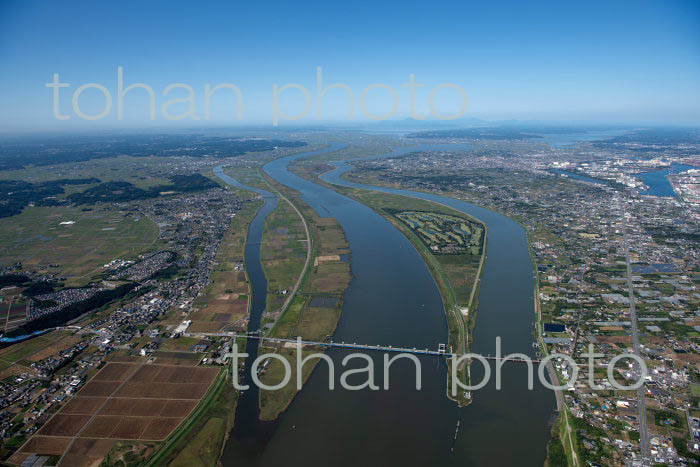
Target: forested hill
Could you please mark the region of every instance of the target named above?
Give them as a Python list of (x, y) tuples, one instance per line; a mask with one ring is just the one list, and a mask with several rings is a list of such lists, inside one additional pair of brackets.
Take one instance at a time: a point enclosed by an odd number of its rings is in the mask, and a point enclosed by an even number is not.
[(55, 197), (64, 193), (64, 186), (69, 185), (85, 185), (101, 182), (96, 178), (83, 178), (79, 179), (60, 179), (38, 183), (34, 183), (18, 180), (0, 180), (0, 217), (6, 217), (18, 214), (29, 204), (32, 203), (38, 206), (47, 206), (58, 205), (59, 201)]
[(175, 175), (170, 177), (171, 183), (169, 184), (156, 186), (148, 189), (139, 188), (128, 182), (122, 181), (117, 181), (105, 182), (81, 192), (69, 195), (68, 198), (71, 202), (78, 205), (85, 204), (94, 204), (98, 202), (117, 202), (130, 201), (153, 198), (160, 196), (164, 193), (179, 193), (205, 190), (218, 187), (219, 185), (210, 179), (200, 174), (194, 174), (192, 175)]
[[(143, 189), (125, 181), (111, 181), (102, 183), (98, 178), (68, 179), (61, 179), (39, 183), (31, 183), (19, 180), (0, 180), (0, 218), (20, 214), (27, 205), (31, 204), (38, 206), (56, 206), (70, 203), (78, 205), (93, 204), (100, 202), (122, 202), (154, 198), (167, 193), (173, 194), (206, 190), (220, 186), (210, 179), (200, 174), (170, 176), (170, 183), (156, 186), (148, 189)], [(90, 185), (100, 183), (81, 192), (69, 194), (64, 200), (56, 197), (65, 193), (63, 187), (67, 185)]]

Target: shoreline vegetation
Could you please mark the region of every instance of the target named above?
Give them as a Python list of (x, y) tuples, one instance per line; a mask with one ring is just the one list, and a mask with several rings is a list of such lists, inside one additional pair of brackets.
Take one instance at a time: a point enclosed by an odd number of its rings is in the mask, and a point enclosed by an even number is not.
[[(296, 294), (289, 298), (286, 306), (270, 330), (264, 334), (270, 337), (291, 338), (302, 337), (306, 340), (323, 341), (334, 333), (341, 316), (344, 294), (352, 278), (349, 262), (344, 259), (351, 253), (343, 229), (334, 218), (321, 217), (306, 203), (299, 196), (298, 192), (277, 182), (265, 174), (265, 182), (294, 208), (297, 214), (305, 221), (311, 241), (310, 254), (307, 258), (307, 266), (298, 282)], [(298, 392), (293, 378), (285, 387), (276, 391), (260, 390), (260, 420), (273, 420), (286, 410)], [(297, 371), (295, 349), (281, 344), (266, 342), (262, 340), (260, 351), (278, 353), (289, 362), (293, 375)], [(260, 376), (261, 381), (268, 385), (278, 384), (283, 377), (284, 367), (280, 361), (272, 359)], [(319, 360), (312, 360), (302, 368), (303, 384), (307, 381)], [(319, 347), (307, 346), (302, 351), (303, 357), (324, 350)]]
[[(565, 464), (572, 467), (576, 467), (578, 463), (578, 455), (579, 445), (575, 430), (571, 426), (569, 409), (563, 396), (561, 399), (563, 406), (554, 421), (552, 429), (552, 436), (547, 444), (548, 448), (548, 456), (546, 460), (551, 466), (559, 464), (561, 452), (560, 447), (565, 457)], [(528, 231), (519, 216), (513, 216), (493, 205), (485, 205), (484, 207), (509, 218), (518, 223), (525, 232), (534, 275), (533, 286), (533, 298), (534, 304), (536, 333), (535, 337), (539, 343), (543, 356), (549, 355), (548, 349), (544, 342), (542, 334), (543, 325), (539, 292), (540, 288), (539, 276), (536, 272), (536, 264), (532, 242), (532, 233)], [(559, 385), (559, 376), (550, 363), (548, 367), (548, 373), (554, 384)], [(407, 189), (397, 184), (382, 182), (376, 179), (371, 182), (381, 186), (400, 189)], [(358, 174), (351, 171), (346, 176), (348, 180), (356, 182), (363, 183)], [(427, 193), (431, 191), (412, 188), (407, 188)], [(324, 172), (333, 168), (328, 165)], [(560, 446), (555, 445), (558, 441)]]
[(261, 255), (266, 276), (268, 280), (268, 291), (265, 315), (274, 324), (285, 312), (298, 292), (307, 273), (312, 257), (312, 240), (307, 221), (298, 208), (283, 194), (279, 190), (272, 179), (265, 175), (263, 178), (268, 187), (276, 193), (282, 202), (265, 222)]
[[(448, 349), (467, 354), (476, 322), (480, 279), (488, 244), (488, 234), (486, 226), (479, 220), (443, 204), (403, 195), (388, 194), (369, 190), (350, 188), (329, 184), (318, 177), (333, 167), (326, 165), (312, 165), (301, 163), (293, 166), (292, 170), (298, 175), (333, 189), (369, 207), (389, 221), (392, 225), (405, 235), (420, 254), (428, 267), (441, 295), (449, 331)], [(457, 254), (446, 254), (434, 253), (416, 231), (397, 215), (407, 211), (416, 211), (459, 218), (471, 224), (477, 224), (482, 228), (478, 245), (478, 255), (472, 252)], [(461, 407), (471, 404), (471, 394), (461, 391), (453, 398), (449, 383), (446, 394)], [(470, 382), (469, 362), (458, 365), (458, 378), (465, 383)], [(448, 383), (451, 377), (451, 365), (448, 364)]]
[[(273, 181), (264, 175), (258, 166), (226, 167), (225, 172), (241, 183), (255, 188), (274, 192), (280, 201), (275, 209), (269, 214), (264, 223), (260, 251), (261, 264), (268, 283), (266, 306), (261, 324), (262, 330), (270, 329), (289, 306), (300, 285), (310, 262), (311, 251), (307, 243), (309, 239), (308, 227), (302, 214), (296, 210), (296, 206), (278, 190)], [(260, 196), (256, 193), (250, 192), (252, 196)]]
[[(281, 202), (266, 220), (263, 232), (261, 258), (268, 283), (267, 306), (262, 322), (262, 334), (269, 337), (295, 338), (300, 336), (307, 340), (323, 341), (327, 337), (332, 335), (339, 321), (343, 303), (343, 295), (351, 280), (350, 264), (344, 259), (350, 253), (344, 232), (335, 219), (321, 217), (299, 197), (297, 192), (277, 182), (266, 174), (258, 167), (249, 167), (233, 171), (229, 167), (226, 172), (244, 184), (276, 192)], [(285, 387), (275, 391), (260, 390), (260, 419), (266, 421), (274, 420), (288, 407), (298, 392), (294, 380)], [(267, 385), (276, 385), (283, 377), (284, 367), (280, 361), (272, 358), (259, 375), (261, 382)], [(290, 364), (292, 372), (296, 373), (296, 360), (294, 350), (286, 346), (261, 340), (261, 353), (276, 353), (282, 355)], [(303, 367), (303, 383), (310, 376), (318, 361), (314, 359)], [(303, 356), (323, 350), (307, 347), (303, 349)]]

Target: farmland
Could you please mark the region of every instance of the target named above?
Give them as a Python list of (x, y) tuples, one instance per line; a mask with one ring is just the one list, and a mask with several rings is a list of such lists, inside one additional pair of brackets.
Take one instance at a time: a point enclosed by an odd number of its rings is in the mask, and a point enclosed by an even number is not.
[[(268, 293), (266, 299), (266, 310), (267, 322), (273, 322), (278, 316), (287, 298), (288, 294), (294, 287), (304, 267), (307, 247), (305, 230), (302, 222), (295, 210), (289, 203), (282, 201), (267, 218), (263, 228), (263, 235), (261, 249), (261, 260), (268, 283)], [(226, 172), (241, 183), (270, 191), (271, 187), (255, 167), (238, 167), (226, 169)]]
[(280, 202), (274, 212), (269, 215), (265, 223), (263, 234), (263, 241), (261, 249), (262, 263), (268, 282), (268, 291), (266, 307), (266, 313), (273, 313), (281, 308), (285, 301), (287, 295), (293, 288), (302, 272), (305, 263), (307, 246), (304, 227), (301, 220), (292, 206), (285, 202)]
[(89, 281), (92, 274), (98, 272), (104, 264), (116, 258), (134, 259), (140, 254), (157, 248), (158, 228), (150, 219), (103, 208), (85, 209), (66, 206), (50, 207), (28, 207), (21, 214), (0, 219), (0, 266), (7, 266), (21, 262), (24, 268), (66, 277), (69, 285), (82, 285)]
[(54, 331), (35, 337), (13, 345), (0, 350), (0, 380), (8, 376), (24, 372), (34, 372), (29, 366), (33, 363), (52, 355), (59, 351), (70, 347), (82, 339), (78, 336), (66, 331)]
[[(282, 315), (274, 317), (268, 334), (275, 337), (294, 338), (299, 335), (306, 339), (321, 340), (333, 333), (339, 320), (342, 307), (342, 295), (348, 286), (351, 278), (350, 264), (344, 259), (349, 253), (347, 241), (343, 230), (335, 219), (321, 217), (309, 206), (301, 200), (293, 190), (267, 179), (272, 185), (295, 204), (308, 224), (312, 241), (312, 252), (311, 263), (304, 277), (299, 291)], [(260, 391), (260, 418), (264, 420), (274, 420), (289, 404), (297, 393), (295, 382), (291, 382), (285, 387), (276, 391)], [(272, 360), (260, 378), (266, 385), (278, 384), (283, 367), (279, 360)], [(277, 352), (288, 360), (294, 373), (296, 370), (296, 362), (293, 356), (293, 350), (282, 346), (274, 346), (263, 350)], [(310, 375), (316, 362), (306, 364), (303, 370), (304, 380)]]
[(7, 332), (23, 324), (27, 318), (26, 300), (20, 295), (21, 289), (18, 287), (8, 287), (0, 291), (0, 330)]
[[(196, 332), (213, 332), (229, 327), (244, 330), (247, 326), (249, 288), (244, 265), (244, 252), (248, 226), (263, 202), (257, 201), (245, 203), (234, 219), (224, 238), (216, 258), (217, 263), (210, 277), (211, 282), (194, 303), (198, 309), (187, 318), (193, 320), (189, 331)], [(173, 323), (179, 322), (173, 318)]]
[[(321, 217), (298, 197), (298, 193), (261, 174), (256, 167), (227, 168), (227, 173), (242, 183), (271, 191), (277, 191), (292, 202), (308, 224), (311, 241), (311, 260), (296, 295), (290, 300), (290, 294), (298, 280), (306, 260), (306, 233), (298, 213), (287, 201), (281, 199), (275, 211), (267, 218), (264, 228), (261, 255), (262, 263), (268, 282), (267, 304), (263, 324), (266, 334), (277, 337), (302, 337), (320, 340), (333, 333), (338, 322), (342, 305), (342, 294), (348, 286), (351, 276), (349, 263), (343, 259), (349, 251), (343, 230), (335, 219)], [(297, 393), (295, 383), (276, 391), (260, 391), (260, 417), (264, 420), (274, 420), (288, 405)], [(270, 386), (278, 381), (282, 364), (277, 360), (272, 360), (260, 379)], [(296, 363), (289, 349), (279, 346), (263, 349), (278, 353), (286, 358), (294, 368)], [(313, 363), (304, 368), (304, 378), (308, 377), (313, 369)], [(328, 300), (319, 302), (316, 298), (324, 298)]]
[(91, 447), (95, 458), (103, 458), (119, 439), (146, 442), (159, 442), (165, 440), (195, 408), (206, 394), (219, 371), (218, 368), (118, 362), (108, 363), (23, 446), (15, 456), (17, 460), (28, 453), (62, 455), (66, 450), (64, 460), (69, 465), (86, 465), (80, 454), (87, 447)]

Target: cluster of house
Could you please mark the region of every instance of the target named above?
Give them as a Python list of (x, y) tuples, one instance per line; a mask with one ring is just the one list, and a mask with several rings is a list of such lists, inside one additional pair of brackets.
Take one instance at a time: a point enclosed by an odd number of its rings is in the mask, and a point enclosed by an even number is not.
[[(700, 211), (680, 198), (647, 196), (615, 184), (582, 181), (552, 173), (552, 168), (568, 170), (584, 166), (588, 175), (643, 189), (633, 177), (636, 173), (658, 167), (659, 161), (641, 161), (621, 164), (601, 150), (593, 151), (526, 149), (516, 157), (495, 145), (472, 154), (453, 152), (418, 153), (404, 158), (372, 161), (359, 164), (375, 180), (423, 190), (433, 190), (506, 213), (524, 226), (530, 239), (537, 271), (544, 348), (539, 353), (556, 352), (572, 356), (579, 369), (576, 385), (565, 393), (566, 404), (580, 423), (576, 433), (586, 452), (586, 459), (594, 464), (633, 463), (640, 460), (638, 400), (634, 392), (615, 391), (606, 375), (609, 362), (621, 354), (634, 352), (633, 325), (639, 330), (640, 354), (649, 369), (644, 382), (644, 401), (649, 417), (648, 429), (652, 456), (657, 463), (683, 463), (683, 452), (697, 452), (700, 441), (697, 430), (691, 429), (693, 418), (699, 416), (700, 390), (696, 365), (700, 362), (700, 309), (700, 247)], [(639, 366), (623, 360), (616, 365), (613, 374), (618, 382), (628, 386), (642, 377)], [(624, 232), (627, 236), (636, 314), (632, 317)], [(566, 359), (554, 361), (559, 379), (566, 383), (573, 374)], [(598, 357), (591, 376), (597, 389), (590, 388), (586, 354), (591, 346)], [(658, 416), (669, 412), (679, 421), (675, 426), (664, 423)], [(574, 163), (553, 164), (569, 157)]]

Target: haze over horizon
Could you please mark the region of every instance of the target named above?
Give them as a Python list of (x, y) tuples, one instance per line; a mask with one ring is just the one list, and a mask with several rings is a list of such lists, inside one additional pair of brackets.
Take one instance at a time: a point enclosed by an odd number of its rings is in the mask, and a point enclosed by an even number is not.
[[(507, 119), (664, 124), (700, 124), (700, 4), (692, 1), (646, 2), (589, 2), (584, 6), (513, 2), (506, 8), (486, 3), (454, 3), (433, 7), (408, 7), (402, 4), (336, 6), (327, 3), (271, 4), (265, 8), (240, 4), (210, 7), (177, 2), (122, 3), (114, 5), (74, 2), (67, 4), (9, 1), (0, 6), (1, 127), (10, 132), (237, 125), (270, 125), (273, 121), (273, 84), (298, 83), (310, 91), (311, 105), (305, 119), (279, 124), (318, 125), (316, 67), (322, 67), (323, 87), (342, 82), (354, 92), (354, 122), (372, 122), (360, 109), (360, 95), (368, 85), (379, 82), (396, 90), (398, 105), (393, 118), (404, 119), (410, 116), (408, 83), (411, 73), (424, 87), (415, 89), (415, 113), (429, 115), (428, 97), (432, 88), (448, 82), (462, 88), (469, 99), (463, 118)], [(78, 118), (71, 105), (72, 92), (85, 83), (100, 83), (110, 92), (114, 102), (106, 118), (92, 121)], [(196, 120), (188, 117), (172, 122), (162, 116), (161, 105), (168, 100), (187, 97), (185, 89), (175, 89), (164, 98), (163, 91), (172, 83), (184, 83), (194, 88)], [(321, 123), (350, 121), (347, 91), (333, 88), (323, 98)], [(124, 100), (124, 119), (117, 120), (117, 67), (123, 67), (125, 87), (138, 82), (148, 84), (155, 93), (155, 119), (150, 122), (148, 97), (144, 89), (133, 89)], [(210, 120), (205, 119), (205, 84), (236, 84), (243, 96), (241, 120), (235, 118), (236, 103), (231, 90), (221, 89), (212, 99)], [(366, 93), (367, 109), (375, 115), (388, 113), (394, 100), (387, 89), (377, 88)], [(455, 89), (445, 88), (436, 93), (435, 109), (444, 114), (459, 113), (462, 99)], [(279, 109), (289, 115), (300, 113), (306, 104), (299, 89), (288, 89), (279, 95)], [(96, 89), (86, 89), (78, 102), (84, 114), (97, 115), (105, 108), (105, 97)], [(70, 87), (61, 89), (59, 112), (70, 117), (60, 121), (53, 117), (52, 89), (46, 87), (56, 72)], [(172, 115), (187, 114), (185, 103), (170, 105)]]

